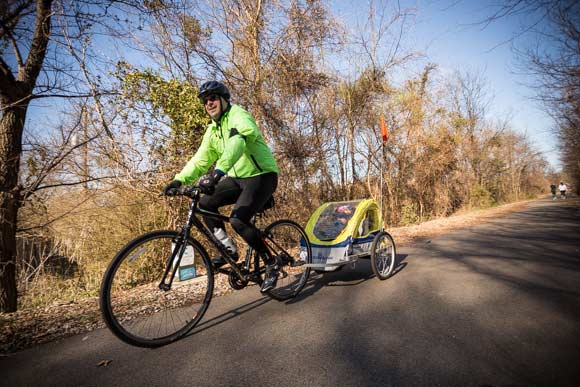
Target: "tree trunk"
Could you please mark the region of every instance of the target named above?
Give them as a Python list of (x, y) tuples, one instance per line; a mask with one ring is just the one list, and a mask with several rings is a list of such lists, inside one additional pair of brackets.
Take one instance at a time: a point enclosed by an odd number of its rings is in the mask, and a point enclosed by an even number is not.
[[(0, 58), (0, 107), (3, 111), (0, 121), (0, 312), (15, 312), (17, 307), (16, 264), (16, 244), (17, 216), (21, 203), (20, 193), (21, 189), (18, 185), (18, 180), (22, 147), (22, 136), (28, 105), (45, 57), (50, 34), (50, 28), (52, 0), (36, 0), (36, 14), (33, 35), (30, 41), (27, 61), (22, 61), (17, 46), (15, 49), (18, 59), (17, 77), (1, 55)], [(2, 17), (1, 21), (3, 29), (7, 28)]]
[(17, 214), (20, 207), (20, 189), (18, 185), (18, 179), (22, 139), (22, 134), (26, 113), (27, 104), (5, 110), (0, 123), (0, 253), (0, 312), (14, 312), (17, 308), (16, 263), (16, 244)]

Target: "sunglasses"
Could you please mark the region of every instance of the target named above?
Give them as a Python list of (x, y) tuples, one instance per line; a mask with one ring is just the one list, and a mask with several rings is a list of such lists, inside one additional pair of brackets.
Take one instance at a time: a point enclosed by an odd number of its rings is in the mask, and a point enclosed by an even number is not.
[(210, 95), (206, 97), (202, 97), (204, 98), (202, 100), (204, 105), (211, 101), (211, 102), (215, 101), (219, 99), (219, 96), (214, 94), (215, 95)]

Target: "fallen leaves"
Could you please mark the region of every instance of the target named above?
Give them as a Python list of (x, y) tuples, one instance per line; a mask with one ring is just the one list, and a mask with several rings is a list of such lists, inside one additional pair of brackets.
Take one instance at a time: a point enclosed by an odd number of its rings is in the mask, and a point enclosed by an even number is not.
[(106, 367), (113, 361), (111, 360), (104, 360), (100, 361), (97, 365), (97, 367)]
[[(20, 310), (14, 313), (0, 314), (0, 353), (11, 353), (25, 348), (81, 333), (87, 332), (106, 326), (102, 320), (97, 297), (71, 302), (57, 301), (47, 307)], [(220, 296), (231, 292), (226, 276), (217, 274), (214, 278), (214, 296)], [(156, 305), (148, 300), (148, 305), (137, 305), (134, 310), (135, 316)], [(182, 291), (178, 290), (174, 295), (178, 295)], [(80, 340), (85, 341), (88, 335)], [(182, 292), (187, 292), (185, 287)]]

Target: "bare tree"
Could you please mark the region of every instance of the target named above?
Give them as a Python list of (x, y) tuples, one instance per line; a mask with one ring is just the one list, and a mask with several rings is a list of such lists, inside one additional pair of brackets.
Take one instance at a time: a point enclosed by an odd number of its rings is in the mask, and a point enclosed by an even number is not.
[[(19, 182), (23, 135), (28, 109), (32, 100), (43, 98), (92, 98), (104, 129), (108, 131), (100, 96), (101, 92), (89, 73), (83, 48), (90, 41), (92, 28), (98, 27), (104, 32), (112, 32), (111, 26), (121, 25), (119, 7), (127, 7), (126, 2), (110, 0), (101, 2), (56, 0), (21, 0), (9, 2), (0, 12), (0, 40), (2, 44), (0, 63), (0, 105), (2, 112), (0, 124), (0, 227), (2, 238), (0, 242), (0, 311), (14, 311), (17, 306), (17, 294), (15, 280), (15, 235), (17, 227), (18, 211), (26, 197)], [(130, 7), (139, 11), (138, 2), (134, 2)]]
[[(538, 100), (542, 102), (556, 122), (555, 133), (559, 140), (559, 154), (565, 170), (572, 179), (577, 192), (580, 193), (580, 145), (578, 141), (580, 134), (580, 54), (580, 3), (574, 0), (552, 1), (548, 0), (504, 0), (498, 4), (488, 19), (483, 22), (486, 26), (500, 18), (513, 18), (524, 17), (523, 28), (511, 39), (514, 51), (521, 60), (521, 71), (526, 74), (533, 74), (535, 79), (530, 84)], [(526, 40), (518, 40), (523, 36), (531, 38)], [(535, 42), (530, 45), (529, 40)]]
[[(546, 10), (549, 26), (536, 33), (544, 40), (534, 47), (516, 50), (535, 75), (536, 82), (533, 86), (538, 98), (542, 102), (556, 122), (556, 132), (559, 142), (558, 152), (565, 170), (572, 179), (572, 184), (579, 195), (580, 193), (580, 45), (580, 3), (571, 1), (561, 1), (556, 6), (552, 5)], [(548, 45), (549, 49), (544, 49)]]
[[(0, 312), (14, 312), (17, 307), (17, 293), (15, 277), (16, 239), (17, 216), (21, 201), (21, 188), (18, 184), (18, 180), (22, 147), (22, 136), (28, 106), (45, 58), (51, 30), (51, 12), (52, 0), (39, 0), (35, 4), (31, 1), (17, 3), (3, 11), (0, 37), (12, 45), (17, 67), (16, 76), (2, 55), (0, 59), (0, 102), (2, 109), (2, 116), (0, 122), (0, 231), (1, 235), (0, 246)], [(18, 43), (15, 28), (21, 20), (31, 13), (35, 13), (34, 29), (26, 57)]]

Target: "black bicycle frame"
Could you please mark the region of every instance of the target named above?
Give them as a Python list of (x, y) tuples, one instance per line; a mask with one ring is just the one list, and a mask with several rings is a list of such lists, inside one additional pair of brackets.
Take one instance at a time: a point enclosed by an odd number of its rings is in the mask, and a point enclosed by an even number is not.
[[(175, 243), (179, 248), (174, 249), (168, 262), (163, 276), (158, 287), (163, 290), (170, 290), (173, 281), (186, 247), (188, 238), (193, 227), (204, 234), (206, 238), (210, 241), (222, 255), (231, 268), (242, 281), (249, 281), (249, 276), (245, 275), (235, 263), (236, 263), (225, 248), (201, 220), (194, 215), (197, 213), (209, 217), (221, 220), (229, 224), (230, 218), (219, 213), (208, 211), (198, 208), (199, 196), (199, 191), (195, 190), (192, 196), (186, 195), (192, 199), (188, 211), (187, 222), (179, 234)], [(172, 276), (167, 284), (167, 277), (170, 271)], [(176, 269), (171, 271), (174, 261), (177, 257), (174, 268)]]

